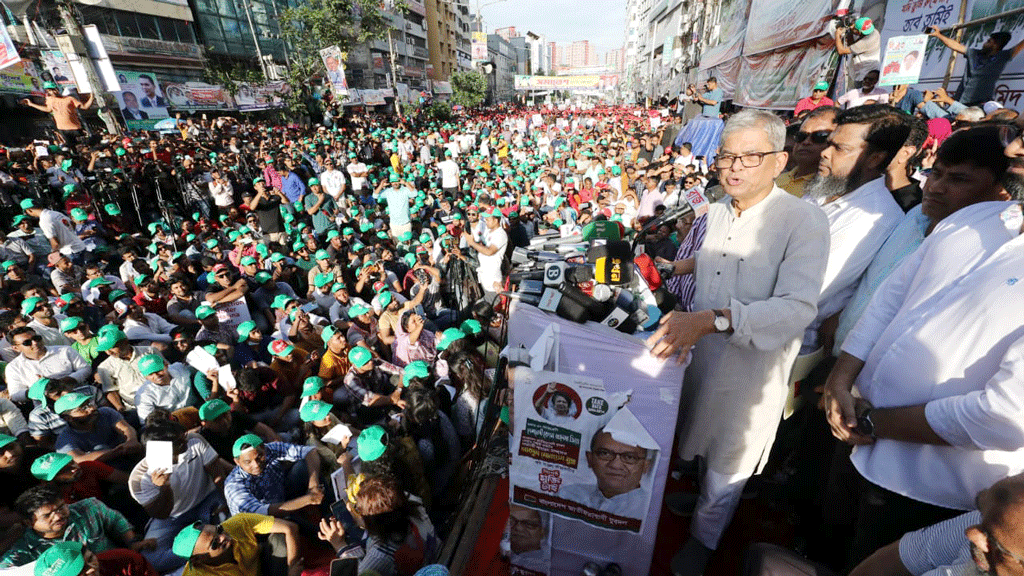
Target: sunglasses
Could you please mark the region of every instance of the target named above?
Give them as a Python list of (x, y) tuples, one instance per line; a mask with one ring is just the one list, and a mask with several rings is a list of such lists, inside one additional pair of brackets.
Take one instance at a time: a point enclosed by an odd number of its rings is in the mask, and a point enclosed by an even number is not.
[(1024, 144), (1024, 132), (1021, 127), (1014, 124), (1005, 125), (999, 126), (999, 135), (1003, 148), (1007, 147), (1019, 138), (1022, 139), (1022, 144)]
[(20, 346), (30, 346), (34, 342), (42, 342), (43, 338), (38, 335), (33, 336), (23, 340), (19, 343), (15, 343), (15, 345)]
[(810, 138), (811, 142), (819, 145), (827, 143), (828, 139), (832, 132), (831, 130), (818, 130), (820, 131), (810, 132), (799, 131), (794, 136), (795, 143), (801, 143)]

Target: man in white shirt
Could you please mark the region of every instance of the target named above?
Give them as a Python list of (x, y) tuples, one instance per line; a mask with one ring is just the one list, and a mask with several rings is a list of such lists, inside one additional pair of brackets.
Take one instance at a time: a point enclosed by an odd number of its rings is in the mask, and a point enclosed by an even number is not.
[[(1024, 299), (1024, 283), (1018, 280), (1024, 261), (1024, 217), (1018, 202), (985, 202), (969, 206), (944, 219), (924, 242), (882, 283), (854, 330), (846, 337), (842, 352), (826, 383), (824, 398), (829, 423), (836, 438), (856, 446), (850, 460), (865, 481), (855, 531), (854, 560), (928, 517), (973, 507), (972, 495), (1008, 474), (1024, 472), (1024, 347), (1024, 310), (1013, 304)], [(856, 384), (861, 397), (855, 400), (850, 390)], [(899, 517), (890, 511), (896, 507), (907, 512)], [(884, 515), (885, 531), (878, 529)], [(885, 505), (871, 508), (872, 501)]]
[(157, 468), (147, 458), (143, 458), (130, 472), (128, 484), (132, 498), (142, 505), (151, 518), (145, 537), (156, 540), (156, 550), (147, 557), (159, 573), (171, 573), (185, 564), (185, 559), (173, 554), (171, 549), (175, 536), (185, 527), (199, 520), (206, 521), (225, 503), (217, 487), (231, 469), (231, 465), (219, 457), (207, 441), (197, 434), (187, 434), (181, 424), (172, 420), (160, 420), (143, 428), (141, 442), (169, 442), (173, 446), (171, 468)]
[(445, 160), (439, 163), (438, 168), (440, 172), (442, 181), (442, 188), (446, 196), (452, 196), (457, 193), (460, 186), (460, 169), (458, 164), (452, 160), (452, 154), (446, 150), (445, 153)]
[(39, 219), (40, 229), (48, 240), (53, 251), (58, 251), (68, 257), (77, 264), (83, 264), (83, 257), (87, 246), (76, 234), (71, 220), (65, 215), (59, 212), (39, 207), (34, 199), (28, 198), (23, 200), (20, 205), (26, 215)]
[(728, 119), (721, 137), (721, 152), (715, 160), (727, 198), (711, 205), (707, 217), (707, 235), (695, 258), (674, 263), (675, 274), (694, 273), (696, 284), (693, 312), (671, 312), (648, 341), (652, 355), (664, 359), (679, 353), (681, 362), (693, 351), (684, 384), (679, 434), (679, 456), (690, 461), (700, 456), (707, 464), (690, 529), (691, 536), (671, 562), (675, 575), (702, 575), (736, 509), (746, 480), (763, 466), (785, 407), (790, 372), (805, 328), (813, 320), (827, 262), (829, 242), (828, 221), (821, 209), (778, 188), (773, 181), (786, 168), (785, 127), (779, 118), (764, 111), (744, 110)]
[(346, 181), (342, 172), (336, 169), (334, 160), (328, 157), (324, 162), (324, 170), (320, 175), (319, 179), (322, 187), (327, 194), (331, 196), (340, 209), (347, 209), (347, 202), (345, 202), (344, 194), (346, 185)]
[(228, 209), (234, 204), (234, 196), (233, 186), (229, 180), (218, 171), (215, 170), (211, 172), (211, 179), (208, 185), (210, 195), (221, 214), (227, 214)]
[(841, 108), (853, 108), (867, 103), (884, 104), (888, 103), (890, 94), (888, 90), (877, 86), (879, 79), (879, 74), (878, 70), (873, 70), (865, 75), (861, 83), (861, 87), (853, 89), (839, 97), (836, 102), (837, 106)]
[(829, 145), (822, 151), (818, 172), (804, 187), (805, 199), (822, 208), (828, 218), (831, 238), (828, 261), (815, 320), (806, 328), (801, 349), (802, 354), (814, 352), (821, 344), (830, 350), (833, 331), (825, 336), (825, 341), (819, 341), (819, 329), (825, 320), (842, 311), (856, 289), (861, 276), (889, 235), (905, 215), (885, 185), (884, 172), (910, 133), (910, 118), (885, 104), (858, 107), (841, 113), (836, 120), (837, 126), (829, 137)]
[(99, 330), (97, 348), (98, 352), (106, 352), (108, 357), (97, 366), (97, 376), (106, 397), (111, 406), (122, 412), (135, 407), (136, 392), (142, 387), (146, 380), (139, 370), (138, 363), (142, 357), (155, 352), (153, 348), (146, 346), (132, 346), (123, 332), (115, 327), (105, 327)]
[(352, 191), (358, 196), (360, 196), (366, 183), (368, 171), (367, 166), (357, 158), (355, 153), (349, 153), (350, 161), (346, 168), (350, 178)]
[(191, 373), (185, 365), (179, 363), (167, 364), (162, 357), (157, 354), (149, 354), (140, 358), (138, 366), (141, 374), (147, 381), (136, 392), (135, 403), (140, 421), (144, 422), (155, 408), (161, 408), (173, 412), (188, 406), (192, 388)]
[(57, 346), (47, 347), (33, 329), (28, 327), (20, 327), (11, 331), (8, 337), (19, 355), (8, 364), (5, 371), (5, 377), (9, 398), (16, 402), (26, 402), (28, 389), (42, 377), (54, 379), (59, 378), (72, 378), (80, 383), (85, 382), (92, 372), (91, 368), (77, 351), (68, 346)]
[(467, 245), (478, 252), (479, 265), (477, 269), (478, 279), (488, 299), (493, 300), (501, 289), (503, 277), (501, 267), (508, 241), (507, 233), (500, 227), (503, 216), (499, 209), (495, 208), (483, 218), (487, 229), (482, 243), (475, 240), (470, 232), (464, 231), (462, 236)]

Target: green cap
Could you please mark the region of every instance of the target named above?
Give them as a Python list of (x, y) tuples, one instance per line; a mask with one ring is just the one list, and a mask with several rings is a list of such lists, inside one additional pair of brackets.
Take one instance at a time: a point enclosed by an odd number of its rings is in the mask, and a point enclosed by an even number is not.
[(88, 220), (88, 213), (84, 209), (80, 208), (75, 208), (71, 210), (71, 216), (74, 220), (79, 222)]
[(15, 437), (5, 434), (0, 434), (0, 448), (3, 448), (15, 441), (17, 441)]
[(78, 576), (85, 566), (83, 547), (81, 543), (74, 541), (60, 541), (53, 544), (37, 558), (33, 572), (33, 576)]
[(51, 380), (50, 378), (42, 377), (32, 384), (27, 393), (27, 395), (31, 400), (43, 401), (45, 397), (45, 389)]
[(44, 82), (43, 87), (45, 89), (52, 89), (57, 90), (59, 89), (56, 83), (52, 81), (46, 81), (48, 82)]
[(411, 231), (407, 231), (402, 233), (399, 237), (399, 241), (402, 242), (410, 242), (412, 239), (412, 233)]
[(203, 421), (211, 421), (230, 411), (230, 406), (223, 400), (218, 398), (207, 401), (200, 407), (199, 412), (200, 419)]
[(156, 354), (147, 354), (139, 359), (138, 364), (139, 370), (144, 377), (158, 372), (165, 368), (165, 363), (163, 358)]
[(365, 462), (371, 462), (376, 460), (384, 454), (387, 448), (388, 437), (384, 428), (378, 425), (373, 425), (363, 430), (360, 434), (357, 440), (357, 448), (360, 459)]
[(271, 273), (264, 270), (257, 273), (254, 278), (258, 284), (263, 284), (272, 279)]
[(31, 297), (24, 300), (21, 305), (21, 311), (23, 315), (32, 315), (45, 299), (41, 297)]
[(117, 205), (113, 203), (109, 203), (104, 206), (104, 209), (108, 215), (113, 216), (121, 215), (121, 211)]
[(127, 338), (124, 332), (115, 326), (112, 328), (100, 331), (97, 337), (97, 350), (103, 352), (108, 351), (114, 347), (119, 341)]
[(487, 217), (491, 217), (499, 219), (503, 218), (503, 214), (502, 213), (499, 209), (495, 208), (489, 213), (487, 213), (483, 216)]
[(75, 329), (79, 327), (84, 321), (81, 317), (74, 316), (72, 317), (68, 317), (61, 321), (59, 328), (62, 333), (64, 333)]
[(827, 91), (829, 88), (829, 83), (825, 81), (822, 81), (818, 82), (814, 85), (813, 90), (818, 91), (818, 90)]
[(418, 360), (408, 364), (404, 369), (403, 376), (402, 375), (403, 386), (407, 387), (412, 378), (425, 378), (429, 376), (429, 366), (424, 360)]
[(227, 239), (231, 242), (235, 242), (241, 235), (237, 230), (232, 230), (227, 233)]
[(264, 445), (264, 441), (259, 436), (249, 433), (251, 434), (246, 434), (237, 439), (233, 445), (232, 453), (234, 457), (238, 457), (249, 448), (244, 448), (247, 446), (254, 448)]
[(307, 184), (310, 186), (319, 185), (320, 183), (319, 179), (314, 177), (308, 180)]
[(254, 257), (250, 256), (246, 256), (240, 259), (240, 264), (243, 266), (253, 265), (257, 265), (257, 261)]
[(69, 454), (52, 452), (41, 456), (35, 459), (31, 466), (30, 471), (32, 475), (38, 479), (49, 482), (53, 480), (73, 459)]
[(205, 244), (207, 248), (212, 249), (218, 246), (219, 244), (218, 240), (213, 238), (207, 240)]
[(20, 204), (21, 209), (24, 210), (37, 207), (35, 201), (31, 198), (26, 198), (21, 201)]
[(328, 285), (333, 283), (335, 278), (333, 273), (327, 272), (329, 273), (320, 273), (315, 275), (314, 279), (314, 283), (317, 288), (321, 288)]
[(293, 300), (292, 298), (285, 294), (278, 294), (275, 298), (271, 305), (271, 308), (276, 309), (284, 309), (287, 305), (287, 304)]
[(424, 243), (432, 241), (432, 237), (427, 233), (422, 233), (419, 237), (419, 241), (420, 243)]
[(27, 217), (24, 215), (19, 214), (19, 215), (14, 216), (12, 219), (12, 224), (13, 226), (17, 226), (23, 221), (25, 221)]
[(58, 415), (76, 409), (91, 399), (91, 396), (78, 392), (71, 392), (64, 395), (55, 402), (54, 410)]
[(329, 241), (335, 238), (340, 237), (340, 233), (336, 230), (331, 229), (333, 230), (328, 231), (326, 236), (326, 240)]
[(275, 252), (270, 256), (269, 260), (273, 263), (275, 263), (286, 259), (286, 257), (283, 253)]
[(393, 301), (393, 296), (390, 291), (384, 290), (379, 294), (378, 298), (382, 309), (386, 309)]
[(114, 302), (127, 296), (127, 292), (125, 290), (115, 289), (110, 292), (107, 299), (111, 302)]
[(436, 346), (438, 350), (442, 351), (447, 349), (452, 343), (465, 337), (465, 333), (461, 330), (457, 328), (448, 328), (443, 332), (441, 337)]
[(104, 277), (100, 277), (94, 279), (89, 282), (89, 288), (95, 288), (102, 285), (113, 285), (113, 282)]
[(251, 333), (256, 327), (255, 322), (251, 321), (245, 321), (238, 325), (236, 329), (238, 336), (238, 342), (243, 342), (248, 339)]
[(354, 234), (354, 229), (351, 227), (346, 227), (342, 230), (342, 234), (345, 236), (349, 236)]
[(301, 397), (304, 398), (310, 397), (320, 391), (325, 386), (322, 378), (315, 376), (311, 376), (305, 379), (301, 393)]
[(317, 400), (312, 400), (304, 404), (300, 410), (300, 417), (305, 422), (311, 422), (324, 419), (330, 412), (332, 407), (329, 403)]
[(326, 260), (330, 258), (330, 255), (328, 251), (324, 249), (318, 249), (315, 254), (315, 260)]
[(196, 310), (195, 314), (197, 318), (201, 320), (206, 318), (216, 313), (215, 309), (205, 304), (199, 306)]
[(355, 368), (361, 367), (368, 363), (372, 358), (372, 353), (366, 348), (362, 346), (355, 346), (348, 352), (348, 358)]
[(471, 335), (478, 334), (482, 332), (482, 327), (481, 323), (477, 320), (473, 319), (468, 319), (461, 324), (460, 329), (467, 335)]
[(172, 546), (172, 551), (178, 556), (184, 558), (190, 558), (194, 550), (196, 544), (202, 532), (200, 528), (197, 528), (194, 524), (190, 524), (181, 530), (174, 539)]
[(371, 311), (369, 308), (363, 305), (357, 303), (351, 306), (348, 311), (349, 318), (353, 319), (357, 317), (365, 314)]
[(322, 340), (325, 344), (338, 332), (336, 328), (332, 325), (328, 325), (322, 330), (321, 335)]

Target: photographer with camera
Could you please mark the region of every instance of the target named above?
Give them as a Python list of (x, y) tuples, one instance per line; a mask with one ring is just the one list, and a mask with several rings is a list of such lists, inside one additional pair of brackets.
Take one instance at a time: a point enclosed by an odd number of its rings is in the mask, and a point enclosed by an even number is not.
[(848, 86), (856, 86), (870, 71), (880, 69), (880, 53), (881, 39), (880, 34), (869, 17), (854, 18), (850, 15), (841, 18), (837, 21), (834, 35), (837, 53), (841, 56), (850, 54), (850, 60), (847, 67)]
[(725, 94), (718, 86), (716, 77), (711, 77), (705, 82), (702, 94), (697, 94), (696, 87), (691, 84), (687, 89), (686, 94), (695, 102), (702, 105), (702, 115), (714, 118), (718, 118), (721, 113), (721, 104)]

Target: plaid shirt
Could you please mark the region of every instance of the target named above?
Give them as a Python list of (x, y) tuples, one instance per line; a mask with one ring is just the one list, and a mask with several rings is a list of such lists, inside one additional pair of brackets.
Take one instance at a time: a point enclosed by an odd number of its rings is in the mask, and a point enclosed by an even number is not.
[[(28, 417), (28, 428), (30, 435), (36, 438), (44, 438), (48, 436), (58, 437), (66, 425), (66, 422), (60, 416), (55, 413), (44, 403), (38, 401), (34, 401), (34, 407), (31, 411)], [(94, 398), (98, 403), (100, 397), (95, 388), (89, 385), (82, 385), (72, 390), (75, 392), (80, 392), (88, 395)]]
[(268, 514), (269, 505), (285, 501), (285, 479), (289, 464), (305, 458), (313, 447), (279, 442), (271, 442), (264, 444), (266, 452), (266, 464), (261, 476), (254, 476), (245, 472), (237, 465), (225, 481), (224, 492), (232, 516), (241, 512)]
[(32, 529), (26, 529), (22, 536), (0, 561), (0, 568), (7, 568), (24, 565), (34, 561), (57, 541), (72, 541), (81, 543), (97, 554), (115, 548), (115, 541), (122, 541), (125, 533), (132, 530), (132, 526), (122, 514), (110, 508), (95, 498), (89, 498), (69, 505), (69, 514), (67, 527), (62, 538), (53, 540), (43, 538)]

